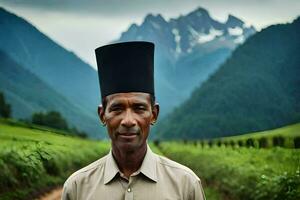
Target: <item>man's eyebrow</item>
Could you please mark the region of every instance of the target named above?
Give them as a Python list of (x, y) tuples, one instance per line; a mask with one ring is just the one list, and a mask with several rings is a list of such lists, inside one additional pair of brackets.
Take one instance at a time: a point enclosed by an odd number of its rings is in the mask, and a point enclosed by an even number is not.
[(134, 102), (133, 105), (136, 106), (148, 106), (147, 102)]
[[(123, 102), (119, 101), (115, 101), (117, 102), (113, 102), (108, 106), (111, 107), (116, 107), (123, 106)], [(140, 102), (133, 102), (132, 105), (135, 106), (143, 106), (147, 107), (148, 105), (148, 103), (146, 102), (142, 102), (138, 101)]]
[(124, 103), (118, 101), (116, 102), (110, 103), (112, 104), (108, 106), (110, 107), (113, 107), (122, 106), (123, 104)]

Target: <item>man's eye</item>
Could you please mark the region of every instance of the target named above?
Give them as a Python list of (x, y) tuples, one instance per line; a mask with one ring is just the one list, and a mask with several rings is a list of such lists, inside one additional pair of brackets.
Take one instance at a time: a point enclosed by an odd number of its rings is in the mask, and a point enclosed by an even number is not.
[(123, 109), (120, 107), (114, 107), (109, 110), (111, 111), (121, 111)]
[(144, 106), (137, 106), (136, 109), (139, 110), (146, 110), (146, 107)]

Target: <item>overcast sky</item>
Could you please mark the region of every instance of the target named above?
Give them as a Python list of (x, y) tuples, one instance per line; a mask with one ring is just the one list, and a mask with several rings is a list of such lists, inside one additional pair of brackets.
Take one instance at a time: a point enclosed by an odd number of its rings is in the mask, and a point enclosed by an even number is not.
[(111, 41), (119, 38), (120, 34), (128, 28), (133, 23), (141, 24), (145, 16), (150, 13), (155, 14), (160, 14), (167, 20), (171, 18), (176, 18), (180, 15), (184, 15), (200, 7), (207, 9), (212, 17), (217, 20), (225, 22), (229, 13), (254, 26), (258, 30), (273, 24), (290, 22), (298, 16), (300, 16), (300, 0), (207, 0), (87, 0), (0, 0), (0, 6), (24, 18), (61, 45), (67, 49), (74, 52), (82, 59), (96, 68), (96, 63), (94, 53), (94, 49)]

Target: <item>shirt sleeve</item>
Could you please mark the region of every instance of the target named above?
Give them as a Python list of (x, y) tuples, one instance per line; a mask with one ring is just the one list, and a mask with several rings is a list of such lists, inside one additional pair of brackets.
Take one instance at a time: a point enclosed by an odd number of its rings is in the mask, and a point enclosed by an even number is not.
[(206, 200), (203, 188), (201, 182), (201, 180), (199, 179), (193, 184), (192, 191), (190, 192), (190, 196), (189, 200)]
[(74, 192), (73, 189), (72, 184), (67, 181), (68, 182), (64, 182), (66, 183), (64, 184), (62, 193), (61, 200), (75, 200), (74, 196)]

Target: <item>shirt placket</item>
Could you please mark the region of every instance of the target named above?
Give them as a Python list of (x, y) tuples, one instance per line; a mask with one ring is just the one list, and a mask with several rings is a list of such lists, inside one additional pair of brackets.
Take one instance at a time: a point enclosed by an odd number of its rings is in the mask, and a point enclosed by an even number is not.
[(138, 177), (134, 176), (131, 176), (130, 175), (129, 180), (126, 191), (125, 192), (125, 200), (134, 200), (134, 190), (133, 186), (136, 178)]
[(125, 200), (133, 200), (133, 191), (130, 186), (129, 186), (126, 191), (125, 196)]

